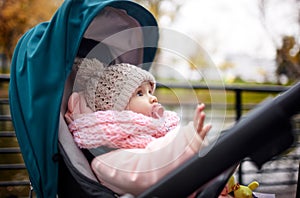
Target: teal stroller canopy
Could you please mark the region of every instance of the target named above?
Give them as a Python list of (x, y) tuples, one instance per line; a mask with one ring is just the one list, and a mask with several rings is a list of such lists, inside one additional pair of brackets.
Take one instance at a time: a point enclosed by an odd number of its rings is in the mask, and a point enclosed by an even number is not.
[[(58, 153), (58, 134), (60, 111), (62, 99), (64, 92), (65, 83), (72, 69), (74, 58), (79, 55), (85, 56), (93, 46), (85, 47), (86, 51), (79, 52), (78, 50), (83, 40), (97, 40), (99, 36), (92, 33), (95, 31), (101, 30), (106, 33), (100, 41), (113, 34), (117, 33), (118, 28), (112, 28), (114, 24), (109, 21), (103, 25), (92, 22), (104, 8), (109, 6), (113, 8), (123, 10), (120, 14), (125, 13), (135, 21), (136, 25), (142, 27), (157, 27), (156, 20), (148, 11), (138, 4), (128, 1), (94, 0), (66, 0), (58, 10), (50, 21), (39, 24), (25, 33), (16, 46), (11, 65), (11, 76), (9, 92), (10, 105), (12, 117), (17, 137), (26, 166), (29, 173), (32, 185), (38, 197), (55, 197), (57, 193), (58, 173), (58, 165), (57, 161)], [(158, 37), (158, 32), (156, 28), (155, 30), (150, 32), (142, 31), (144, 41), (143, 45), (151, 46), (143, 48), (140, 53), (129, 53), (123, 56), (136, 65), (140, 62), (130, 59), (141, 59), (140, 63), (151, 63), (154, 59)], [(112, 56), (117, 57), (123, 55), (122, 51), (118, 51)], [(110, 29), (106, 31), (106, 27), (110, 25)], [(149, 69), (149, 64), (143, 69)], [(137, 54), (140, 57), (132, 57)], [(88, 28), (90, 24), (92, 28)], [(86, 34), (87, 38), (83, 38)], [(149, 41), (152, 43), (145, 43)]]

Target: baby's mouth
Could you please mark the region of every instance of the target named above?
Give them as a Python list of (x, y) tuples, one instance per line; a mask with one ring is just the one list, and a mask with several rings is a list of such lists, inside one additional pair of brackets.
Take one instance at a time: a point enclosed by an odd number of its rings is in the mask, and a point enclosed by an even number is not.
[(163, 117), (164, 111), (164, 109), (162, 105), (158, 103), (159, 104), (155, 104), (152, 106), (152, 110), (151, 113), (152, 117), (157, 119)]

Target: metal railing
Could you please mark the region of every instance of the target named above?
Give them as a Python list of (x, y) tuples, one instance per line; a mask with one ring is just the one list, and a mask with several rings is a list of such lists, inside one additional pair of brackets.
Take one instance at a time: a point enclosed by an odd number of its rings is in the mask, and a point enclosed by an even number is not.
[[(225, 89), (226, 92), (232, 92), (234, 100), (232, 104), (225, 104), (231, 108), (234, 113), (233, 120), (228, 122), (234, 122), (241, 118), (244, 111), (248, 111), (257, 104), (245, 104), (243, 101), (243, 94), (248, 93), (265, 93), (276, 94), (284, 91), (288, 89), (288, 87), (280, 86), (227, 86), (210, 86), (198, 85), (188, 86), (171, 84), (169, 85), (162, 85), (158, 84), (157, 89), (163, 89), (165, 86), (168, 89), (182, 89), (205, 90), (216, 91)], [(239, 169), (238, 174), (238, 179), (241, 184), (249, 181), (244, 178), (255, 178), (262, 174), (266, 175), (269, 174), (271, 175), (279, 172), (289, 174), (298, 175), (299, 154), (292, 152), (283, 156), (274, 158), (273, 162), (280, 163), (280, 161), (297, 161), (297, 166), (289, 167), (271, 167), (267, 166), (259, 170), (252, 167), (249, 168), (249, 159), (245, 159)], [(9, 113), (0, 112), (0, 118), (0, 139), (0, 143), (4, 141), (3, 139), (8, 139), (16, 141), (14, 130), (3, 130), (2, 123), (12, 122)], [(281, 181), (279, 180), (271, 182), (260, 182), (260, 185), (266, 187), (271, 186), (272, 188), (275, 186), (286, 186), (297, 185), (297, 177), (293, 177), (286, 181)], [(0, 160), (0, 171), (13, 171), (26, 170), (24, 163), (7, 163)], [(26, 178), (28, 179), (16, 180), (0, 181), (0, 188), (4, 187), (21, 186), (29, 186), (30, 184), (28, 177)], [(4, 146), (0, 145), (0, 156), (6, 156), (20, 154), (20, 149), (16, 146)], [(4, 75), (0, 74), (0, 88), (3, 92), (7, 91), (9, 80), (9, 75)], [(9, 100), (5, 97), (0, 98), (0, 109), (1, 111), (5, 105), (8, 110), (9, 108)], [(297, 138), (299, 136), (300, 118), (296, 116), (294, 120), (295, 122)], [(297, 151), (300, 146), (299, 142), (297, 142), (292, 149)], [(176, 105), (175, 103), (170, 105)], [(3, 95), (8, 95), (7, 93)]]

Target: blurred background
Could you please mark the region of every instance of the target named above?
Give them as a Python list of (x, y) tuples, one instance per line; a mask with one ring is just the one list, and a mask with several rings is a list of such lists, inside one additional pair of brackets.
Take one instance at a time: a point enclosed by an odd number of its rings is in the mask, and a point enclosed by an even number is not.
[[(299, 65), (300, 59), (299, 51), (300, 17), (299, 0), (288, 0), (284, 1), (276, 0), (233, 0), (229, 2), (224, 0), (204, 1), (206, 0), (189, 0), (185, 1), (175, 0), (135, 0), (152, 12), (156, 18), (161, 28), (169, 28), (180, 32), (189, 36), (201, 45), (221, 72), (225, 83), (242, 82), (266, 83), (279, 84), (289, 84), (299, 79), (300, 73)], [(15, 45), (22, 34), (30, 28), (43, 21), (50, 20), (55, 11), (63, 1), (61, 0), (38, 0), (0, 0), (0, 6), (1, 10), (0, 17), (0, 71), (6, 74), (9, 70), (9, 64)], [(190, 53), (190, 58), (196, 61), (198, 67), (205, 67), (205, 60), (203, 61), (199, 52), (195, 51)], [(184, 67), (174, 60), (171, 61), (175, 67)], [(160, 76), (170, 78), (175, 77), (162, 74)], [(186, 70), (194, 68), (187, 66)]]
[[(278, 0), (234, 0), (229, 2), (222, 0), (207, 1), (203, 0), (189, 0), (183, 2), (179, 0), (158, 0), (154, 1), (137, 1), (148, 7), (156, 17), (161, 27), (167, 27), (189, 35), (206, 50), (217, 67), (221, 71), (223, 78), (226, 83), (240, 82), (269, 83), (287, 84), (299, 79), (299, 51), (300, 17), (299, 0), (293, 0), (282, 1)], [(198, 66), (203, 67), (205, 65), (202, 61), (198, 52), (189, 55), (198, 62)]]
[[(183, 61), (182, 58), (163, 50), (158, 50), (156, 61), (163, 64), (154, 64), (151, 71), (159, 81), (168, 85), (173, 84), (182, 86), (168, 88), (158, 87), (157, 92), (159, 100), (169, 108), (183, 114), (183, 120), (190, 120), (195, 103), (190, 97), (191, 92), (195, 93), (197, 100), (207, 103), (208, 118), (217, 124), (221, 123), (223, 128), (227, 128), (234, 124), (237, 120), (261, 102), (285, 90), (300, 79), (300, 54), (299, 50), (300, 40), (300, 0), (234, 0), (230, 1), (222, 0), (185, 0), (135, 0), (153, 13), (157, 20), (160, 28), (175, 31), (191, 39), (200, 46), (203, 50), (188, 50), (187, 57), (188, 61)], [(9, 109), (8, 94), (10, 63), (14, 49), (18, 40), (25, 32), (39, 23), (50, 19), (64, 0), (0, 0), (0, 124), (0, 197), (26, 197), (29, 192), (29, 180), (26, 169), (22, 159), (11, 121)], [(299, 154), (298, 141), (296, 141), (292, 148), (282, 155), (265, 164), (261, 169), (255, 168), (249, 159), (245, 159), (238, 173), (237, 177), (240, 182), (246, 184), (254, 180), (259, 181), (261, 185), (257, 190), (261, 192), (274, 193), (278, 197), (295, 197), (298, 178)], [(218, 79), (203, 79), (203, 73), (213, 67), (218, 73)], [(296, 127), (296, 140), (298, 140), (300, 120), (299, 115), (293, 119)], [(214, 91), (207, 89), (207, 80), (217, 85)], [(171, 69), (161, 65), (171, 65)], [(212, 96), (218, 99), (213, 100)]]

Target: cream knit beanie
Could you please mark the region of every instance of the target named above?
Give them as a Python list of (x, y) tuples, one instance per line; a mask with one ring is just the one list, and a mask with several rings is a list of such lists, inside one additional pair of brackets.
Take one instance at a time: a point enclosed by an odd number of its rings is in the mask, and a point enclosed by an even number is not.
[(95, 59), (90, 59), (84, 58), (80, 63), (79, 69), (77, 75), (85, 76), (86, 83), (85, 96), (88, 105), (93, 111), (106, 110), (116, 110), (120, 111), (125, 109), (128, 104), (130, 99), (135, 91), (143, 82), (148, 81), (152, 86), (154, 92), (155, 86), (155, 79), (152, 74), (136, 66), (130, 64), (124, 63), (113, 65), (108, 66), (104, 66), (99, 60)]

